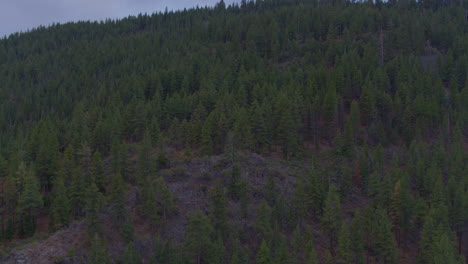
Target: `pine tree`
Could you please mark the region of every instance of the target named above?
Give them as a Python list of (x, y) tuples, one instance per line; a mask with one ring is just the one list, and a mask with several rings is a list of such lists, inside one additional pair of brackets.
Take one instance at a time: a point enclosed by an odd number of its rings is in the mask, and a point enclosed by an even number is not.
[(275, 177), (276, 176), (272, 173), (269, 173), (268, 178), (268, 180), (265, 186), (265, 198), (269, 205), (269, 206), (273, 207), (275, 205), (278, 198), (278, 188), (276, 184)]
[(86, 220), (88, 232), (88, 238), (91, 240), (100, 230), (100, 226), (99, 219), (101, 204), (101, 195), (98, 190), (97, 186), (93, 182), (87, 191), (86, 198)]
[(375, 250), (378, 261), (391, 264), (393, 263), (397, 263), (397, 255), (396, 251), (394, 238), (391, 229), (391, 224), (384, 209), (377, 209), (375, 212), (376, 222), (375, 224), (377, 228), (375, 234)]
[(263, 108), (259, 105), (257, 101), (253, 102), (253, 107), (251, 120), (251, 124), (253, 136), (253, 139), (256, 151), (261, 152), (266, 148), (270, 147), (271, 141), (271, 134), (269, 130), (264, 116), (264, 112)]
[(61, 175), (54, 183), (54, 195), (52, 203), (50, 212), (49, 229), (52, 231), (56, 230), (64, 226), (68, 225), (70, 218), (71, 211), (69, 199), (67, 196), (67, 191), (64, 185), (64, 181)]
[(234, 199), (236, 200), (240, 199), (242, 191), (243, 187), (244, 188), (243, 183), (241, 179), (241, 173), (240, 169), (238, 165), (233, 165), (230, 175), (229, 180), (229, 184), (228, 188), (230, 196)]
[(353, 258), (352, 249), (352, 243), (355, 241), (351, 241), (350, 236), (350, 232), (348, 224), (344, 223), (343, 223), (341, 227), (340, 232), (338, 239), (337, 258), (337, 262), (341, 264), (352, 263), (353, 263), (353, 261), (352, 256)]
[(235, 136), (236, 147), (240, 149), (245, 149), (252, 144), (252, 137), (251, 130), (248, 113), (247, 112), (244, 108), (242, 108), (237, 110), (234, 119), (233, 130), (234, 138)]
[(108, 264), (112, 263), (110, 258), (109, 256), (107, 243), (104, 239), (99, 237), (96, 233), (91, 241), (91, 246), (90, 251), (88, 257), (88, 263), (91, 264)]
[(335, 186), (331, 185), (328, 192), (327, 198), (325, 202), (324, 212), (321, 220), (323, 228), (329, 240), (329, 249), (333, 256), (335, 255), (335, 250), (339, 232), (341, 224), (341, 208), (339, 196)]
[(53, 178), (57, 175), (58, 169), (58, 151), (59, 145), (55, 133), (47, 129), (43, 129), (40, 137), (41, 139), (40, 141), (35, 163), (37, 174), (40, 180), (40, 184), (45, 191), (49, 191), (51, 189)]
[(227, 218), (226, 211), (227, 203), (223, 187), (218, 185), (212, 190), (211, 195), (211, 203), (210, 216), (212, 224), (216, 231), (221, 233), (225, 238), (227, 230)]
[(365, 257), (365, 252), (362, 233), (362, 217), (360, 211), (357, 209), (352, 220), (350, 227), (350, 237), (352, 242), (351, 245), (352, 255), (351, 259), (351, 263), (360, 264), (364, 264), (365, 260), (364, 255)]
[(155, 187), (156, 199), (158, 202), (159, 206), (161, 209), (160, 210), (163, 216), (164, 220), (166, 220), (167, 214), (172, 212), (175, 209), (174, 198), (172, 193), (167, 186), (164, 181), (164, 178), (160, 176), (160, 177), (156, 178), (154, 182)]
[(332, 131), (334, 127), (334, 124), (336, 112), (337, 99), (335, 87), (329, 87), (325, 96), (323, 100), (322, 111), (322, 119), (324, 122), (324, 126), (323, 135), (330, 143), (332, 139), (334, 135)]
[(134, 231), (133, 228), (133, 224), (131, 216), (127, 211), (125, 207), (125, 185), (122, 177), (119, 173), (111, 177), (110, 182), (110, 193), (109, 202), (113, 218), (115, 222), (124, 241), (129, 242), (133, 239), (133, 235)]
[(212, 244), (210, 250), (209, 249), (208, 263), (217, 264), (223, 264), (227, 262), (225, 258), (226, 256), (226, 249), (223, 242), (222, 236), (220, 232), (217, 232), (216, 240)]
[(398, 245), (400, 240), (401, 218), (401, 184), (400, 180), (395, 183), (395, 184), (392, 195), (391, 194), (389, 209), (389, 216), (392, 222), (392, 228), (394, 231), (395, 236), (397, 240)]
[(85, 207), (86, 199), (86, 188), (84, 180), (85, 180), (79, 169), (75, 168), (72, 173), (72, 181), (69, 192), (69, 197), (71, 206), (72, 214), (75, 219), (79, 217), (83, 216)]
[(318, 258), (313, 239), (310, 239), (306, 245), (305, 247), (306, 249), (306, 263), (309, 264), (318, 264)]
[(111, 206), (113, 212), (113, 216), (115, 220), (119, 223), (123, 223), (125, 219), (123, 218), (125, 214), (125, 186), (123, 180), (123, 179), (120, 173), (111, 176), (110, 183), (110, 193), (109, 202)]
[(18, 177), (24, 184), (21, 193), (19, 197), (17, 211), (22, 214), (24, 221), (24, 234), (28, 236), (33, 235), (35, 231), (36, 226), (35, 219), (35, 210), (43, 206), (43, 200), (39, 190), (40, 188), (38, 179), (32, 170), (26, 167), (26, 166), (22, 161), (18, 169)]
[(256, 263), (259, 264), (272, 264), (274, 263), (272, 259), (270, 250), (265, 240), (262, 240), (260, 247), (257, 253), (256, 259)]
[(149, 131), (145, 131), (143, 139), (140, 144), (138, 153), (137, 166), (137, 181), (138, 185), (142, 186), (146, 183), (146, 179), (151, 176), (152, 172), (153, 172), (152, 151), (151, 137), (150, 136)]
[(126, 249), (124, 256), (123, 263), (128, 264), (138, 264), (142, 263), (140, 255), (133, 245), (133, 243), (129, 243)]
[(361, 111), (362, 118), (361, 120), (364, 125), (366, 125), (370, 126), (375, 119), (377, 114), (377, 112), (375, 104), (375, 92), (374, 92), (372, 83), (368, 81), (364, 86), (361, 94), (359, 107), (360, 106), (361, 107)]
[(187, 257), (190, 263), (196, 263), (198, 264), (203, 263), (207, 260), (209, 252), (208, 251), (211, 247), (214, 230), (207, 216), (202, 214), (199, 210), (189, 217), (189, 223), (185, 232), (185, 242), (184, 246)]
[(142, 196), (141, 196), (143, 204), (143, 210), (142, 214), (148, 217), (151, 221), (151, 226), (153, 227), (157, 226), (160, 222), (159, 208), (158, 201), (156, 196), (157, 194), (154, 187), (154, 183), (150, 177), (148, 177), (144, 180), (146, 181), (142, 186)]
[(357, 137), (358, 139), (360, 129), (361, 121), (361, 114), (359, 108), (359, 106), (357, 102), (353, 100), (351, 104), (350, 111), (349, 120), (351, 125), (354, 138), (353, 139), (354, 143), (356, 143)]
[(213, 145), (214, 143), (212, 138), (211, 131), (208, 125), (207, 126), (207, 122), (206, 121), (202, 129), (201, 138), (201, 151), (203, 155), (209, 155), (213, 154)]
[(106, 183), (104, 174), (104, 170), (101, 152), (97, 151), (92, 155), (91, 160), (91, 166), (90, 170), (95, 183), (101, 193), (105, 193), (105, 189)]
[(271, 230), (271, 209), (268, 205), (268, 203), (264, 200), (262, 200), (259, 207), (257, 214), (257, 219), (256, 228), (264, 238)]
[(429, 263), (432, 264), (442, 263), (453, 264), (460, 264), (464, 263), (463, 255), (459, 256), (456, 252), (455, 246), (453, 242), (446, 233), (442, 233), (434, 238), (431, 249), (433, 252), (433, 256)]
[(64, 183), (66, 187), (70, 186), (73, 179), (73, 173), (76, 168), (76, 163), (75, 150), (72, 145), (69, 145), (65, 150), (63, 156), (62, 163), (61, 161), (60, 173), (64, 178)]

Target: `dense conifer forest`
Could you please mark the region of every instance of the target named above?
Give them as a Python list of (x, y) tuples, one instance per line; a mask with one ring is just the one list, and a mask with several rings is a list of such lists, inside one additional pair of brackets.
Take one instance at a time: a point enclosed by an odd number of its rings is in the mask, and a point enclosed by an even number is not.
[(0, 40), (0, 263), (150, 263), (243, 264), (379, 263), (462, 264), (468, 260), (468, 1), (459, 0), (390, 0), (386, 1), (304, 0), (246, 0), (228, 7), (222, 0), (216, 6), (133, 16), (118, 20), (57, 24), (11, 35)]

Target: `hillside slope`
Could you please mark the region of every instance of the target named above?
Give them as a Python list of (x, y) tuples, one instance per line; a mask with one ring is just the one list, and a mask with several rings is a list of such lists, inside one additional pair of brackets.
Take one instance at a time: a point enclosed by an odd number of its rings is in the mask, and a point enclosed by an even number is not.
[(468, 255), (468, 32), (465, 1), (404, 1), (370, 2), (265, 0), (226, 6), (221, 1), (213, 8), (200, 8), (97, 22), (68, 23), (17, 34), (0, 40), (0, 199), (2, 255), (9, 262), (115, 263), (320, 263), (465, 263)]

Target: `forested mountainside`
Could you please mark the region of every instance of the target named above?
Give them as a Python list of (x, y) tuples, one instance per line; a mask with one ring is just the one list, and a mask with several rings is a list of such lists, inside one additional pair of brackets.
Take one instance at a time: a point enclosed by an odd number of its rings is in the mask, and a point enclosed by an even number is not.
[(229, 7), (221, 1), (214, 7), (132, 16), (119, 20), (57, 24), (0, 39), (0, 242), (0, 263), (256, 263), (260, 264), (347, 263), (466, 263), (468, 254), (468, 8), (467, 1), (405, 0), (371, 1), (246, 0)]

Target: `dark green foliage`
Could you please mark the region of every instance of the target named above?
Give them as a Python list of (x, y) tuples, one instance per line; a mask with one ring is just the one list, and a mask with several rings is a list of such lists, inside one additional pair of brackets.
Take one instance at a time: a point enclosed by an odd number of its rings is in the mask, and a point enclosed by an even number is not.
[(146, 131), (144, 135), (143, 139), (140, 144), (138, 152), (137, 167), (137, 184), (143, 186), (146, 182), (147, 178), (151, 177), (154, 169), (154, 162), (152, 154), (152, 145), (150, 136), (149, 131)]
[(97, 186), (93, 183), (88, 189), (86, 195), (86, 207), (85, 207), (87, 227), (88, 231), (88, 238), (91, 240), (100, 230), (100, 212), (102, 200), (101, 195), (98, 190)]
[(274, 263), (272, 259), (270, 250), (265, 240), (264, 239), (261, 243), (261, 244), (256, 256), (256, 263), (259, 264), (272, 264)]
[(154, 180), (154, 185), (156, 196), (156, 200), (158, 203), (158, 208), (159, 213), (163, 215), (163, 219), (166, 220), (167, 216), (167, 214), (171, 213), (175, 208), (175, 204), (173, 195), (165, 183), (163, 177), (159, 177)]
[(40, 141), (38, 150), (36, 156), (35, 165), (40, 182), (42, 188), (46, 190), (50, 190), (52, 185), (53, 179), (56, 175), (58, 171), (58, 154), (59, 144), (56, 137), (55, 132), (45, 128), (43, 128), (39, 137)]
[(102, 157), (101, 153), (98, 151), (94, 153), (93, 154), (91, 160), (91, 168), (90, 168), (92, 176), (94, 180), (94, 182), (98, 188), (100, 192), (104, 193), (105, 191), (106, 182), (104, 172)]
[(223, 186), (216, 186), (211, 192), (211, 200), (210, 215), (211, 221), (215, 231), (220, 232), (225, 237), (227, 230), (227, 217), (226, 212), (227, 202)]
[(364, 236), (365, 244), (373, 253), (378, 263), (397, 263), (397, 255), (395, 241), (394, 237), (391, 230), (391, 223), (388, 217), (385, 209), (378, 208), (374, 208), (370, 207), (365, 209), (362, 220), (362, 228)]
[(268, 203), (264, 200), (263, 199), (258, 209), (257, 216), (257, 220), (256, 227), (260, 234), (265, 237), (270, 231), (271, 229), (271, 209), (268, 205)]
[(51, 207), (50, 217), (49, 224), (49, 230), (54, 231), (61, 227), (68, 225), (70, 219), (71, 213), (70, 202), (66, 191), (67, 191), (65, 187), (63, 178), (59, 177), (54, 183), (54, 195)]
[(126, 249), (123, 260), (123, 263), (128, 264), (138, 264), (142, 263), (141, 260), (140, 255), (135, 248), (133, 244), (134, 243), (129, 243)]
[(34, 234), (36, 229), (36, 210), (43, 206), (43, 201), (42, 196), (39, 191), (40, 186), (38, 179), (34, 173), (32, 169), (26, 167), (25, 163), (20, 163), (17, 174), (19, 179), (23, 184), (21, 192), (19, 197), (17, 209), (21, 216), (22, 217), (20, 229), (20, 236), (30, 236)]
[(362, 229), (363, 231), (362, 222), (362, 217), (360, 213), (361, 212), (357, 210), (350, 225), (350, 238), (352, 242), (351, 243), (351, 263), (361, 264), (365, 263), (365, 252), (363, 238)]
[(107, 242), (104, 238), (100, 238), (96, 233), (93, 238), (91, 240), (91, 246), (88, 257), (88, 263), (93, 264), (108, 264), (112, 263), (110, 258), (109, 255)]
[(329, 189), (327, 197), (325, 201), (324, 210), (322, 218), (321, 217), (322, 226), (329, 240), (328, 243), (328, 248), (334, 256), (336, 251), (336, 246), (341, 225), (341, 221), (342, 217), (340, 200), (339, 195), (334, 185), (331, 185)]
[(154, 244), (154, 250), (153, 254), (150, 259), (150, 263), (153, 264), (165, 263), (172, 264), (180, 263), (181, 255), (177, 248), (172, 244), (170, 240), (166, 241), (164, 241), (158, 237), (158, 238), (155, 239)]
[(230, 176), (228, 182), (228, 188), (230, 196), (235, 199), (238, 200), (245, 191), (246, 190), (243, 190), (245, 187), (241, 179), (241, 172), (239, 166), (235, 165), (234, 165), (230, 174)]
[(211, 245), (212, 245), (212, 238), (214, 231), (213, 227), (210, 222), (207, 216), (198, 211), (189, 217), (189, 223), (185, 232), (185, 242), (184, 246), (185, 252), (190, 263), (196, 263), (198, 264), (206, 262), (209, 257)]
[(83, 216), (85, 208), (86, 198), (86, 187), (84, 180), (85, 180), (79, 169), (74, 169), (72, 172), (72, 180), (71, 185), (69, 189), (69, 196), (72, 212), (72, 217), (77, 218)]

